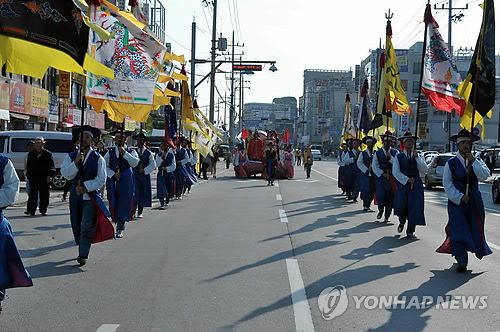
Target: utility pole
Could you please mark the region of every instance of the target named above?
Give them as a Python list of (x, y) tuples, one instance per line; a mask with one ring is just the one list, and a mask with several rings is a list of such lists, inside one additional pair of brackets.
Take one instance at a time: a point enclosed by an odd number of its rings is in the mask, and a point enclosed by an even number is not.
[(223, 123), (225, 126), (226, 122), (226, 116), (227, 100), (227, 91), (225, 91), (224, 100), (224, 116)]
[(195, 55), (196, 39), (196, 23), (193, 18), (192, 27), (192, 31), (191, 60), (191, 97), (194, 102), (195, 96), (195, 69), (196, 65), (195, 60), (196, 59)]
[[(240, 86), (239, 107), (239, 132), (241, 132), (243, 127), (242, 126), (242, 110), (243, 104), (242, 106), (243, 94), (243, 71), (240, 71)], [(240, 58), (240, 64), (242, 60), (242, 59), (241, 55)]]
[[(217, 0), (213, 0), (213, 16), (212, 39), (211, 63), (210, 88), (210, 93), (209, 118), (210, 122), (214, 122), (214, 104), (215, 82), (215, 75), (216, 67), (215, 69), (216, 49), (216, 32), (217, 10)], [(233, 42), (234, 44), (234, 37)], [(234, 31), (233, 34), (234, 36)]]
[[(452, 4), (453, 0), (448, 0), (448, 8), (444, 8), (444, 3), (441, 8), (438, 8), (435, 3), (434, 8), (436, 10), (448, 10), (448, 46), (451, 54), (453, 55), (452, 42), (452, 19), (462, 20), (463, 14), (455, 17), (452, 13), (453, 10), (465, 10), (469, 8), (467, 3), (465, 8), (453, 8)], [(447, 134), (448, 138), (446, 146), (447, 146), (447, 151), (451, 151), (451, 144), (450, 140), (451, 132), (451, 112), (447, 112)]]
[(229, 129), (230, 132), (229, 143), (231, 153), (233, 151), (234, 139), (235, 138), (234, 133), (235, 118), (234, 105), (234, 49), (235, 45), (234, 36), (234, 31), (233, 29), (232, 38), (232, 46), (231, 67), (231, 84), (230, 105), (230, 110), (229, 114), (230, 120), (229, 124), (230, 128)]

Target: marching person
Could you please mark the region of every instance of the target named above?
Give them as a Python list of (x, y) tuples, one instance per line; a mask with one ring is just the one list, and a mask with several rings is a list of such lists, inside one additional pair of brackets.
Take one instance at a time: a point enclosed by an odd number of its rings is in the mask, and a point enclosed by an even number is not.
[(114, 229), (108, 219), (111, 216), (102, 199), (100, 188), (106, 183), (106, 164), (103, 157), (92, 147), (93, 138), (98, 138), (100, 135), (100, 130), (87, 125), (73, 131), (74, 137), (78, 138), (82, 135), (81, 142), (82, 142), (81, 151), (76, 150), (67, 154), (61, 167), (61, 175), (71, 183), (69, 203), (70, 209), (70, 217), (72, 229), (75, 241), (79, 248), (79, 253), (76, 261), (82, 266), (86, 264), (88, 259), (91, 243), (97, 243), (114, 237)]
[(341, 150), (338, 157), (338, 188), (342, 190), (342, 194), (340, 195), (344, 195), (346, 193), (346, 189), (344, 176), (344, 172), (345, 164), (343, 160), (345, 152), (347, 151), (347, 143), (343, 142), (345, 143), (342, 143)]
[(234, 159), (235, 171), (237, 177), (240, 178), (246, 178), (248, 177), (247, 164), (248, 159), (247, 154), (244, 148), (243, 144), (239, 144), (238, 149), (238, 150), (235, 155)]
[(376, 142), (375, 138), (371, 136), (365, 136), (362, 141), (368, 148), (361, 152), (357, 161), (357, 165), (359, 172), (360, 196), (363, 202), (363, 211), (367, 212), (371, 212), (371, 204), (374, 198), (375, 190), (375, 177), (373, 173), (372, 167), (372, 163), (374, 155), (373, 147)]
[(133, 170), (135, 187), (134, 210), (134, 215), (137, 208), (137, 218), (143, 218), (143, 211), (144, 207), (152, 207), (152, 195), (151, 174), (156, 167), (156, 163), (153, 154), (145, 145), (146, 137), (142, 131), (138, 134), (131, 137), (137, 141), (137, 146), (136, 151), (139, 158), (139, 163)]
[(473, 156), (471, 152), (471, 144), (480, 138), (475, 135), (471, 136), (469, 130), (463, 129), (456, 135), (449, 137), (451, 141), (456, 142), (459, 152), (445, 163), (443, 174), (443, 185), (448, 198), (448, 213), (449, 219), (446, 228), (447, 236), (445, 242), (437, 251), (443, 253), (453, 254), (458, 264), (456, 269), (459, 273), (467, 271), (468, 259), (468, 251), (473, 252), (479, 260), (492, 253), (486, 241), (484, 232), (485, 214), (484, 206), (478, 183), (487, 179), (489, 175), (489, 169), (482, 160)]
[(347, 144), (348, 142), (349, 149), (344, 155), (343, 161), (346, 165), (344, 173), (344, 177), (346, 185), (347, 192), (346, 192), (348, 200), (352, 200), (354, 203), (357, 202), (359, 191), (359, 170), (357, 166), (357, 161), (359, 157), (360, 152), (359, 147), (361, 140), (357, 139), (348, 139)]
[(188, 141), (186, 138), (182, 137), (178, 142), (177, 152), (175, 153), (176, 167), (175, 171), (176, 173), (176, 199), (181, 199), (184, 192), (184, 189), (187, 185), (191, 185), (197, 181), (195, 176), (193, 172), (189, 170), (187, 166), (191, 160), (187, 151), (187, 145)]
[(50, 184), (56, 172), (52, 153), (44, 148), (45, 141), (43, 137), (39, 136), (35, 138), (34, 148), (33, 151), (29, 153), (27, 163), (27, 180), (30, 184), (30, 191), (27, 205), (27, 209), (24, 213), (31, 216), (35, 216), (39, 198), (39, 210), (42, 216), (46, 216), (49, 203), (50, 189)]
[[(79, 148), (79, 138), (77, 135), (76, 137), (73, 131), (72, 139), (72, 143), (70, 148), (69, 149), (68, 153), (70, 153), (78, 150)], [(66, 201), (67, 195), (72, 185), (70, 181), (67, 181), (64, 187), (63, 192), (62, 201)]]
[(389, 222), (394, 204), (394, 199), (396, 184), (395, 180), (392, 174), (392, 165), (396, 155), (398, 152), (396, 149), (392, 148), (392, 144), (396, 139), (389, 130), (386, 133), (380, 136), (383, 143), (383, 147), (377, 150), (373, 159), (372, 166), (373, 173), (375, 174), (376, 190), (376, 194), (378, 209), (377, 219), (381, 219), (384, 214), (384, 222)]
[(12, 162), (4, 155), (0, 153), (0, 247), (0, 314), (2, 310), (2, 303), (6, 294), (6, 289), (20, 287), (29, 287), (33, 286), (32, 280), (29, 274), (24, 267), (22, 260), (15, 243), (12, 227), (4, 214), (4, 210), (15, 202), (18, 198), (20, 182)]
[(198, 177), (201, 178), (205, 179), (203, 180), (208, 180), (207, 173), (207, 171), (210, 165), (210, 158), (208, 154), (205, 156), (201, 155), (200, 159), (201, 165)]
[[(186, 169), (189, 174), (194, 175), (196, 174), (195, 169), (196, 164), (197, 162), (197, 158), (195, 152), (196, 151), (192, 149), (192, 143), (188, 139), (186, 147), (186, 151), (189, 161), (185, 164)], [(183, 195), (191, 194), (190, 193), (190, 189), (191, 191), (192, 184), (190, 181), (186, 181), (184, 190)]]
[(126, 146), (126, 140), (129, 133), (120, 130), (115, 133), (115, 139), (116, 147), (109, 150), (104, 157), (106, 163), (107, 183), (106, 187), (110, 209), (113, 221), (117, 224), (116, 238), (123, 238), (123, 233), (125, 229), (125, 223), (131, 220), (133, 212), (133, 204), (135, 187), (134, 182), (133, 168), (137, 166), (140, 160), (135, 150)]
[(169, 203), (170, 199), (175, 197), (175, 177), (176, 161), (174, 153), (172, 148), (164, 141), (160, 147), (160, 150), (156, 157), (156, 164), (158, 165), (157, 184), (157, 196), (160, 201), (160, 210), (164, 210)]
[(287, 146), (283, 154), (280, 162), (283, 166), (285, 170), (285, 175), (288, 179), (292, 179), (294, 177), (294, 173), (295, 157), (293, 152), (292, 151), (291, 146)]
[(275, 174), (276, 169), (277, 165), (277, 153), (275, 148), (272, 142), (269, 142), (267, 148), (264, 152), (264, 158), (263, 162), (265, 167), (265, 171), (267, 176), (268, 186), (274, 186)]
[(211, 163), (211, 173), (214, 179), (216, 178), (217, 164), (217, 163), (219, 160), (219, 153), (218, 148), (214, 145), (211, 150), (212, 150)]
[(425, 172), (427, 166), (421, 156), (416, 153), (415, 146), (418, 136), (413, 136), (410, 132), (406, 132), (399, 140), (404, 144), (404, 151), (398, 153), (394, 159), (392, 170), (393, 175), (397, 181), (397, 190), (394, 205), (394, 214), (398, 216), (399, 220), (399, 224), (397, 229), (398, 233), (402, 232), (407, 221), (408, 223), (406, 234), (409, 239), (416, 239), (415, 232), (416, 225), (425, 225), (424, 206), (424, 194), (423, 185), (421, 180), (419, 174)]
[(311, 150), (311, 146), (308, 146), (304, 151), (304, 167), (306, 171), (306, 176), (308, 180), (310, 178), (311, 170), (313, 163), (313, 156)]

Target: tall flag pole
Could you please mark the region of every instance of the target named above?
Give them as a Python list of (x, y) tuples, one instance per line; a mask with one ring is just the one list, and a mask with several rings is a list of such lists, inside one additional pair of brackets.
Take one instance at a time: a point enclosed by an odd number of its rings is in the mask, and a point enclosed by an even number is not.
[[(425, 27), (424, 30), (424, 39), (421, 60), (421, 64), (419, 82), (419, 87), (423, 87), (422, 86), (424, 71), (424, 62), (426, 54), (427, 44), (427, 36), (428, 28), (429, 24), (433, 24), (434, 22), (432, 16), (430, 5), (430, 0), (428, 0), (424, 16)], [(421, 102), (422, 89), (418, 89), (417, 106), (417, 110), (415, 122), (415, 128), (414, 135), (418, 136), (418, 131), (419, 117), (421, 105), (420, 100)], [(416, 139), (415, 141), (415, 151), (416, 149)]]
[(361, 100), (360, 113), (359, 111), (357, 126), (359, 130), (366, 134), (372, 129), (371, 126), (372, 118), (370, 112), (369, 106), (368, 85), (368, 81), (366, 78), (360, 93)]

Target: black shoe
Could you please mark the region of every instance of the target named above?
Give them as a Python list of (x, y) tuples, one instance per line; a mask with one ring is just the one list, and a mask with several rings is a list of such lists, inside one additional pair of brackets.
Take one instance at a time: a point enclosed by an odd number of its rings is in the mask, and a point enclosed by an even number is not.
[(43, 216), (47, 216), (47, 214), (48, 213), (44, 212), (40, 214)]
[(467, 265), (461, 264), (459, 264), (456, 269), (457, 272), (462, 273), (467, 271)]
[(35, 215), (33, 214), (32, 213), (28, 211), (24, 211), (24, 214), (29, 215)]
[(385, 218), (384, 222), (387, 223), (391, 222), (390, 221), (389, 218)]
[(376, 217), (377, 219), (381, 219), (383, 214), (383, 211), (379, 211), (379, 212)]
[(400, 233), (402, 232), (404, 228), (404, 224), (399, 223), (401, 224), (398, 225), (397, 232)]
[(77, 262), (78, 262), (80, 266), (84, 266), (87, 262), (87, 259), (84, 258), (80, 256), (77, 258)]
[(407, 238), (412, 239), (416, 239), (417, 238), (415, 234), (413, 233), (407, 233)]

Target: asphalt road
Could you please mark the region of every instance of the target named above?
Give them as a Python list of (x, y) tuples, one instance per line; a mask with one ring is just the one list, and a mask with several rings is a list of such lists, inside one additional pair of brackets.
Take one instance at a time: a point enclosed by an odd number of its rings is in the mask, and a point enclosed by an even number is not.
[[(500, 245), (499, 205), (491, 203), (490, 184), (482, 185), (487, 214), (486, 236), (494, 253), (480, 261), (470, 255), (469, 271), (464, 274), (455, 273), (452, 256), (435, 253), (435, 249), (442, 243), (447, 216), (445, 194), (441, 189), (425, 190), (427, 227), (416, 227), (417, 240), (402, 239), (396, 231), (396, 218), (389, 224), (377, 221), (374, 213), (361, 212), (361, 203), (347, 203), (337, 187), (337, 164), (332, 161), (315, 162), (311, 179), (305, 179), (304, 171), (296, 166), (296, 179), (277, 181), (276, 186), (270, 187), (261, 179), (235, 180), (231, 171), (219, 170), (218, 177), (194, 186), (190, 195), (179, 201), (172, 201), (166, 211), (147, 209), (144, 218), (128, 223), (124, 238), (93, 245), (88, 265), (79, 268), (76, 263), (77, 249), (72, 238), (67, 203), (52, 202), (48, 217), (25, 218), (22, 207), (9, 208), (5, 214), (13, 226), (18, 247), (34, 282), (34, 287), (9, 290), (0, 319), (0, 331), (223, 331), (227, 330), (246, 331), (491, 331), (500, 330), (499, 267), (498, 252)], [(334, 286), (347, 292), (330, 293), (330, 306), (325, 308), (323, 290)], [(476, 302), (475, 309), (465, 308), (464, 299)], [(399, 306), (390, 307), (385, 301), (399, 300)]]

